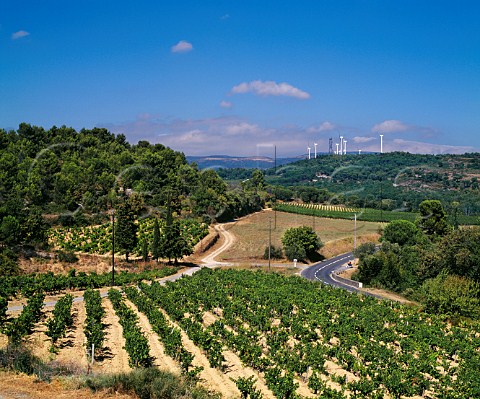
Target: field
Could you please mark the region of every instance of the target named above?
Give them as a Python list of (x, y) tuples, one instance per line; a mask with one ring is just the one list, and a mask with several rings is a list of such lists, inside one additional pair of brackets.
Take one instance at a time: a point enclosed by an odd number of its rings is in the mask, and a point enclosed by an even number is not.
[[(325, 246), (321, 251), (327, 258), (337, 254), (353, 250), (354, 220), (322, 218), (284, 212), (275, 212), (270, 210), (261, 212), (235, 222), (227, 224), (226, 228), (237, 238), (232, 246), (223, 253), (219, 258), (224, 261), (253, 262), (262, 258), (269, 241), (269, 230), (271, 222), (271, 235), (272, 245), (281, 248), (281, 237), (286, 229), (305, 225), (314, 228)], [(357, 221), (357, 243), (367, 241), (377, 241), (379, 237), (378, 231), (382, 224), (373, 222)], [(275, 226), (275, 213), (276, 215), (276, 229)]]
[[(214, 270), (205, 268), (193, 275), (165, 285), (132, 281), (140, 287), (123, 288), (124, 292), (102, 288), (85, 295), (85, 291), (71, 291), (74, 297), (84, 296), (86, 301), (70, 300), (63, 292), (46, 297), (46, 302), (62, 299), (62, 306), (43, 306), (43, 296), (32, 295), (24, 286), (32, 283), (28, 279), (17, 291), (29, 292), (31, 298), (22, 312), (9, 309), (7, 325), (18, 325), (24, 333), (20, 338), (41, 359), (67, 365), (79, 376), (87, 372), (100, 375), (117, 372), (127, 372), (137, 367), (152, 366), (199, 380), (200, 384), (225, 398), (313, 398), (467, 398), (480, 397), (480, 382), (476, 373), (480, 366), (480, 342), (479, 325), (452, 326), (435, 317), (421, 313), (418, 308), (356, 295), (304, 280), (299, 277), (229, 268)], [(268, 210), (224, 226), (234, 235), (233, 244), (220, 258), (250, 265), (258, 263), (268, 242), (269, 227), (271, 222), (273, 244), (280, 246), (280, 237), (287, 228), (302, 225), (313, 226), (325, 244), (323, 251), (327, 256), (353, 249), (353, 221), (328, 219)], [(81, 287), (85, 277), (48, 275), (36, 281), (44, 287)], [(357, 241), (378, 239), (378, 230), (383, 224), (357, 221)], [(11, 397), (26, 396), (32, 391), (14, 391), (14, 386), (5, 381), (0, 386), (2, 394), (12, 391)], [(42, 392), (58, 390), (58, 385), (41, 386)], [(0, 350), (8, 344), (7, 336), (0, 334)], [(91, 342), (96, 342), (94, 363), (91, 357)], [(81, 397), (88, 397), (87, 391), (74, 391)], [(290, 274), (292, 268), (285, 267), (285, 273)], [(156, 275), (144, 274), (148, 279)]]
[[(284, 277), (274, 273), (253, 272), (244, 270), (213, 270), (205, 268), (194, 275), (166, 285), (140, 283), (140, 289), (128, 288), (123, 295), (117, 290), (110, 291), (99, 303), (105, 312), (102, 322), (105, 339), (97, 352), (92, 370), (95, 374), (126, 371), (138, 366), (149, 365), (199, 377), (201, 383), (226, 398), (238, 398), (245, 389), (252, 398), (261, 393), (264, 398), (320, 397), (339, 398), (397, 398), (442, 397), (471, 398), (480, 396), (480, 384), (477, 373), (480, 363), (478, 326), (457, 327), (446, 324), (438, 318), (425, 315), (416, 308), (356, 295), (309, 282), (299, 277)], [(26, 341), (38, 356), (67, 363), (74, 361), (77, 369), (87, 370), (90, 356), (86, 343), (87, 312), (85, 302), (74, 302), (72, 306), (73, 324), (67, 330), (66, 336), (58, 341), (56, 352), (50, 352), (51, 340), (47, 334), (46, 320), (52, 319), (52, 308), (44, 308)], [(0, 346), (6, 345), (6, 338), (1, 336)], [(238, 384), (249, 380), (252, 384)]]

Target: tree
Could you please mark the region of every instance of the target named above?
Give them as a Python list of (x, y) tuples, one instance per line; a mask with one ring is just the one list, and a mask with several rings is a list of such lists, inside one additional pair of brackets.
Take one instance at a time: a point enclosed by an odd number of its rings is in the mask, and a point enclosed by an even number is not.
[(409, 221), (405, 220), (394, 220), (385, 227), (383, 235), (383, 239), (391, 243), (396, 243), (401, 246), (406, 245), (413, 245), (417, 242), (420, 232), (419, 228), (413, 223)]
[(21, 231), (21, 227), (19, 222), (14, 216), (8, 215), (3, 218), (0, 227), (0, 241), (4, 243), (7, 246), (11, 246), (16, 244), (19, 242)]
[(181, 232), (181, 228), (180, 224), (178, 220), (173, 220), (170, 224), (165, 227), (164, 232), (161, 238), (160, 243), (160, 257), (168, 259), (169, 263), (173, 259), (177, 263), (178, 259), (182, 258), (185, 256), (190, 255), (193, 251), (191, 244), (182, 236)]
[(451, 230), (451, 226), (447, 223), (447, 216), (440, 201), (438, 200), (426, 200), (421, 203), (419, 207), (420, 215), (416, 222), (417, 226), (425, 232), (429, 236), (442, 236)]
[(289, 260), (293, 260), (295, 258), (302, 261), (315, 255), (315, 254), (323, 245), (316, 233), (311, 227), (305, 226), (287, 229), (282, 238), (282, 242), (285, 252), (285, 254)]
[(152, 252), (152, 258), (156, 260), (158, 263), (158, 259), (160, 255), (160, 233), (158, 220), (159, 219), (155, 218), (154, 223), (153, 233)]
[(7, 254), (3, 253), (0, 253), (0, 275), (4, 277), (6, 276), (10, 276), (17, 275), (20, 273), (20, 269), (16, 262), (12, 258), (12, 257)]
[(376, 248), (375, 244), (371, 242), (367, 242), (360, 245), (353, 251), (355, 257), (360, 259), (361, 260), (367, 256), (370, 255), (374, 254), (376, 250)]
[(127, 262), (129, 253), (133, 251), (137, 242), (137, 231), (138, 227), (135, 221), (135, 216), (131, 207), (128, 201), (124, 201), (117, 206), (116, 213), (117, 223), (115, 227), (115, 244), (117, 248), (125, 252)]

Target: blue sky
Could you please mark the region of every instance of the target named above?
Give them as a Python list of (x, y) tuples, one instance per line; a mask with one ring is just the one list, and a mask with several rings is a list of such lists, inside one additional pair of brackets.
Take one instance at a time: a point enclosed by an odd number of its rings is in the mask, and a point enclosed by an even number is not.
[(435, 153), (477, 151), (480, 144), (480, 1), (365, 0), (198, 1), (2, 0), (0, 6), (0, 127), (8, 129), (25, 122), (46, 127), (66, 125), (76, 128), (106, 127), (116, 133), (124, 133), (131, 143), (146, 140), (163, 143), (188, 155), (208, 155), (215, 154), (272, 156), (274, 144), (280, 157), (304, 154), (316, 141), (319, 151), (327, 151), (329, 138), (346, 137), (348, 151), (380, 150), (379, 133), (384, 134), (384, 150)]

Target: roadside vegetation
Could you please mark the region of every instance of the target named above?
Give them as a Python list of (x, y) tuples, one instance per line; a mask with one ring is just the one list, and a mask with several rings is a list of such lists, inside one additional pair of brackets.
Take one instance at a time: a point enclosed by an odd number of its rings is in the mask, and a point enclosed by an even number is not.
[(427, 312), (444, 315), (454, 322), (467, 318), (480, 319), (480, 249), (478, 245), (480, 241), (480, 227), (455, 228), (447, 222), (447, 216), (439, 201), (429, 200), (420, 204), (420, 216), (415, 223), (403, 220), (393, 221), (385, 227), (382, 239), (383, 244), (378, 251), (370, 245), (360, 246), (355, 254), (360, 258), (357, 276), (353, 277), (369, 285), (383, 288), (403, 294), (409, 298), (423, 303)]

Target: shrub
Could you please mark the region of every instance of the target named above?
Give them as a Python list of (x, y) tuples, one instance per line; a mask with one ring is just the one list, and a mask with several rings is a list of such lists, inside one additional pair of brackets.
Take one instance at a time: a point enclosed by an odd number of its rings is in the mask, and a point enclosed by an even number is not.
[(303, 262), (307, 257), (312, 258), (315, 254), (323, 245), (316, 233), (311, 227), (305, 226), (287, 229), (282, 238), (282, 243), (284, 247), (285, 254), (289, 260), (296, 259)]
[(374, 254), (376, 250), (376, 247), (374, 243), (369, 242), (359, 245), (353, 252), (353, 253), (355, 257), (361, 259), (359, 260), (363, 260), (366, 256)]
[(144, 369), (137, 369), (129, 373), (124, 373), (112, 375), (97, 376), (86, 380), (86, 385), (93, 391), (98, 391), (108, 389), (121, 393), (134, 394), (143, 399), (157, 398), (170, 399), (219, 399), (219, 396), (210, 393), (203, 388), (196, 386), (181, 378), (171, 373), (154, 368), (148, 368)]
[[(283, 252), (281, 248), (276, 248), (275, 246), (271, 245), (270, 247), (270, 259), (282, 259), (283, 257)], [(268, 260), (269, 256), (269, 248), (268, 245), (265, 249), (263, 258)]]

